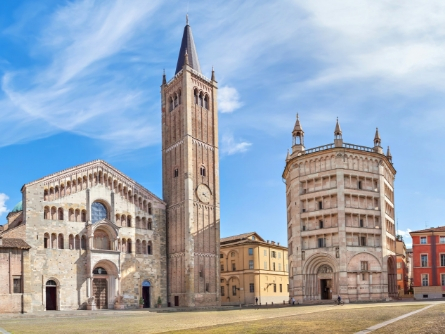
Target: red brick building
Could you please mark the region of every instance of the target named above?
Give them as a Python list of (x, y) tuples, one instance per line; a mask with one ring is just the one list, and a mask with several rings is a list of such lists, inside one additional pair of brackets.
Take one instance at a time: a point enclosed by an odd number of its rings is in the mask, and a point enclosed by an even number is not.
[(445, 297), (445, 226), (410, 232), (413, 242), (413, 277), (414, 297), (417, 299), (432, 298), (441, 298)]

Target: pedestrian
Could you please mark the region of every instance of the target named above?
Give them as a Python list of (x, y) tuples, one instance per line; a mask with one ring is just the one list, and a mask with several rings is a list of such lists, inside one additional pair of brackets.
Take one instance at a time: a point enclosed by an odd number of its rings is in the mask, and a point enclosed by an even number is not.
[(292, 299), (292, 305), (295, 305), (295, 300), (293, 296)]
[(257, 306), (258, 304), (258, 297), (255, 298), (256, 304)]

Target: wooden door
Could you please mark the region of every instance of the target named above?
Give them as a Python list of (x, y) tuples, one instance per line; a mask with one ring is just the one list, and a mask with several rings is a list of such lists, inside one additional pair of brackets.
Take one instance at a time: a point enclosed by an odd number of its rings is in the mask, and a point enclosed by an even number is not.
[(102, 278), (94, 278), (93, 281), (93, 296), (94, 294), (97, 309), (107, 309), (108, 307), (108, 290), (107, 288), (108, 284), (106, 279)]
[(57, 310), (57, 289), (54, 285), (54, 287), (48, 287), (47, 285), (46, 290), (46, 310)]

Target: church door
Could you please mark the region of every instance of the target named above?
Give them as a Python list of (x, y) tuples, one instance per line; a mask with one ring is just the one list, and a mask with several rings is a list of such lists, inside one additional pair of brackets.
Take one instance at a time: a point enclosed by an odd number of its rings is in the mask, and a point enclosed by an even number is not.
[(46, 286), (46, 310), (57, 310), (57, 287), (55, 286)]
[(106, 279), (102, 278), (94, 278), (93, 281), (93, 296), (94, 294), (97, 309), (107, 309), (108, 307), (108, 288), (107, 290), (108, 283)]
[(144, 300), (144, 304), (143, 308), (150, 308), (150, 289), (149, 285), (148, 287), (145, 286), (141, 289), (143, 289), (142, 293), (142, 297)]

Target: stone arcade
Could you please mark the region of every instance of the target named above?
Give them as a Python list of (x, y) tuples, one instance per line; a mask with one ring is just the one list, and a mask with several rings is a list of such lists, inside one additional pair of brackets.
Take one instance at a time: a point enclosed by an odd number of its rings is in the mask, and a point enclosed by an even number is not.
[(26, 184), (22, 188), (22, 200), (7, 217), (8, 223), (0, 228), (0, 312), (29, 312), (46, 310), (97, 309), (118, 309), (144, 307), (154, 307), (160, 297), (163, 306), (203, 306), (220, 305), (219, 286), (219, 178), (217, 116), (217, 85), (213, 70), (211, 80), (202, 75), (190, 26), (186, 23), (175, 75), (168, 83), (164, 74), (161, 88), (162, 114), (163, 200), (104, 161), (97, 160), (58, 172)]

